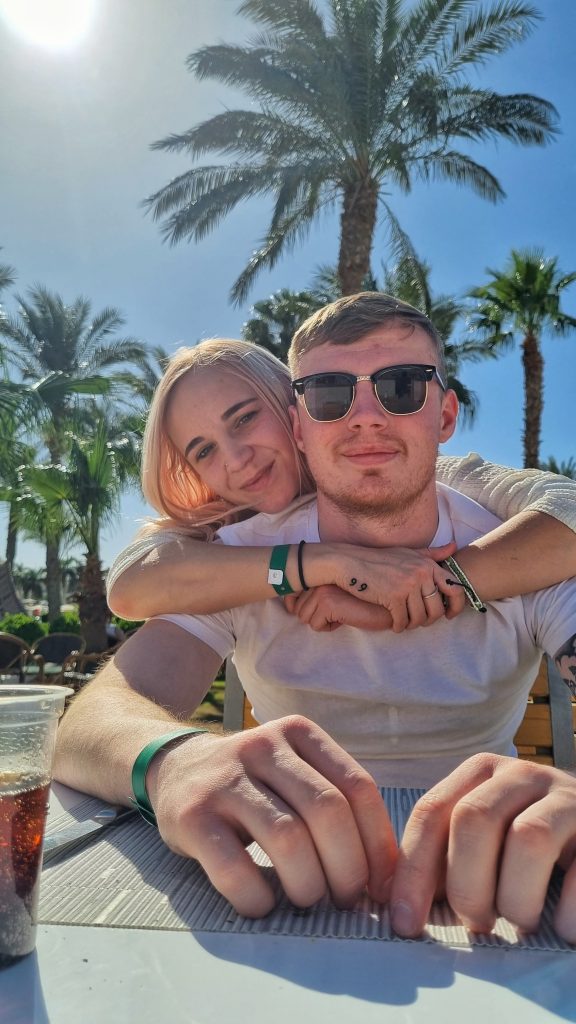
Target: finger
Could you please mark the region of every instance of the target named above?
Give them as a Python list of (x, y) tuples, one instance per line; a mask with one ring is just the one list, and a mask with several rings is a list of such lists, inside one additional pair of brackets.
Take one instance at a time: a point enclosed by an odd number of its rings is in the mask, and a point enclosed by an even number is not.
[(416, 937), (421, 933), (427, 920), (436, 891), (443, 885), (445, 857), (449, 832), (449, 806), (436, 801), (428, 794), (417, 802), (407, 823), (401, 843), (390, 898), (391, 924), (398, 935), (405, 937)]
[(252, 859), (234, 828), (219, 816), (204, 818), (202, 829), (198, 829), (193, 849), (188, 854), (198, 860), (215, 888), (228, 900), (239, 914), (247, 917), (256, 918), (265, 916), (274, 908), (276, 900), (272, 889), (265, 879), (264, 875)]
[(395, 598), (386, 606), (391, 616), (392, 622), (391, 628), (394, 633), (399, 633), (408, 628), (410, 622), (407, 604), (405, 598)]
[(434, 577), (436, 586), (437, 585), (442, 596), (445, 617), (449, 620), (453, 619), (463, 611), (466, 606), (466, 597), (464, 589), (459, 586), (452, 586), (446, 581), (450, 578), (443, 569), (439, 568)]
[(406, 826), (401, 844), (397, 866), (392, 887), (391, 902), (392, 926), (398, 934), (407, 937), (414, 937), (420, 934), (427, 920), (435, 893), (443, 887), (452, 809), (460, 797), (491, 776), (498, 761), (496, 755), (479, 755), (471, 758), (433, 788), (417, 802)]
[(576, 860), (567, 871), (563, 881), (560, 899), (554, 915), (554, 926), (558, 934), (568, 942), (576, 944)]
[(430, 625), (437, 621), (445, 616), (445, 608), (442, 593), (435, 581), (431, 592), (426, 591), (422, 595), (423, 602), (427, 615), (427, 619), (424, 625)]
[[(498, 885), (497, 902), (499, 912), (522, 930), (530, 932), (537, 928), (545, 901), (551, 875), (565, 845), (574, 834), (576, 823), (576, 810), (573, 793), (560, 789), (556, 789), (539, 801), (533, 803), (515, 817), (507, 836)], [(565, 896), (569, 902), (569, 889)], [(565, 903), (561, 913), (565, 914)]]
[(439, 562), (454, 554), (457, 549), (457, 545), (453, 540), (447, 544), (441, 546), (417, 549), (419, 553), (434, 560), (434, 561)]
[[(320, 800), (316, 801), (309, 791), (287, 798), (283, 789), (283, 797), (293, 806), (297, 806), (301, 815), (308, 823), (315, 840), (331, 888), (334, 892), (330, 864), (334, 864), (342, 878), (350, 871), (351, 877), (359, 870), (354, 865), (355, 836), (359, 836), (368, 869), (368, 891), (375, 900), (382, 902), (387, 899), (397, 856), (397, 847), (392, 827), (380, 794), (371, 776), (324, 732), (319, 744), (317, 728), (305, 719), (294, 718), (286, 720), (291, 743), (303, 762), (319, 772), (324, 786), (327, 779), (343, 796), (353, 818), (349, 822), (350, 836), (345, 833), (339, 812), (341, 805), (332, 804), (324, 796), (324, 789), (320, 789)], [(322, 809), (322, 823), (318, 814), (318, 806)], [(292, 780), (298, 782), (300, 778), (292, 776)], [(348, 866), (352, 862), (352, 871)]]
[[(424, 601), (423, 594), (419, 591), (415, 591), (408, 594), (406, 604), (408, 615), (408, 629), (412, 629), (424, 626), (428, 623), (428, 611), (427, 607), (428, 601)], [(430, 591), (434, 591), (433, 585)]]

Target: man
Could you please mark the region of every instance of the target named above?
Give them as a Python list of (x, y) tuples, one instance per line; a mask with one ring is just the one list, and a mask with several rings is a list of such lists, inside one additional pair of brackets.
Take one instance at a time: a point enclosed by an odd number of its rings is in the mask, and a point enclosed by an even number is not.
[[(221, 661), (235, 647), (235, 661), (261, 727), (236, 737), (189, 736), (162, 749), (151, 761), (145, 785), (163, 837), (174, 851), (198, 858), (216, 886), (241, 913), (258, 917), (274, 905), (271, 890), (244, 850), (245, 843), (255, 838), (274, 862), (287, 894), (297, 905), (310, 906), (328, 889), (339, 906), (351, 906), (365, 886), (376, 900), (391, 898), (393, 927), (404, 936), (420, 932), (435, 892), (444, 885), (453, 908), (474, 929), (490, 927), (497, 910), (525, 929), (536, 926), (552, 865), (557, 862), (568, 868), (555, 925), (564, 937), (576, 942), (576, 781), (564, 772), (511, 760), (511, 744), (543, 649), (557, 656), (568, 681), (576, 627), (576, 585), (566, 584), (535, 595), (493, 605), (485, 615), (470, 608), (453, 621), (441, 621), (430, 631), (368, 634), (345, 627), (332, 634), (313, 635), (276, 600), (210, 616), (171, 616), (149, 622), (70, 708), (61, 729), (55, 774), (64, 782), (124, 803), (130, 798), (130, 771), (142, 747), (190, 714), (206, 692)], [(444, 383), (441, 345), (430, 322), (419, 312), (386, 296), (368, 293), (343, 299), (311, 318), (296, 334), (290, 356), (297, 398), (292, 420), (297, 444), (305, 451), (318, 487), (317, 507), (310, 499), (277, 516), (259, 516), (221, 531), (223, 543), (294, 543), (313, 539), (421, 547), (449, 542), (467, 543), (494, 525), (494, 518), (447, 488), (437, 493), (434, 472), (438, 444), (453, 435), (458, 401)], [(412, 816), (399, 856), (373, 778), (380, 784), (433, 786)], [(351, 577), (350, 591), (362, 597), (367, 581)], [(165, 681), (167, 651), (170, 655), (170, 680)], [(435, 591), (424, 599), (442, 600)]]

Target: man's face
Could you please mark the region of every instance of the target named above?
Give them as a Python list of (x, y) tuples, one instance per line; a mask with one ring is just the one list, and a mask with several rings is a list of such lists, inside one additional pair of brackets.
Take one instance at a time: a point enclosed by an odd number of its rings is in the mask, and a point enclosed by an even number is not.
[[(345, 418), (330, 422), (318, 422), (311, 419), (305, 409), (302, 397), (298, 397), (292, 416), (296, 442), (306, 456), (318, 488), (320, 507), (330, 506), (349, 516), (374, 517), (379, 515), (398, 516), (412, 508), (422, 494), (433, 487), (438, 444), (451, 436), (455, 428), (457, 415), (457, 399), (452, 391), (444, 393), (435, 379), (429, 383), (427, 400), (423, 408), (414, 414), (398, 416), (386, 412), (377, 399), (371, 381), (358, 381), (354, 403)], [(357, 375), (369, 375), (385, 367), (413, 363), (437, 365), (438, 360), (433, 342), (420, 327), (408, 328), (403, 324), (390, 324), (372, 331), (351, 345), (324, 344), (302, 355), (297, 372), (298, 377), (316, 373), (342, 371)]]

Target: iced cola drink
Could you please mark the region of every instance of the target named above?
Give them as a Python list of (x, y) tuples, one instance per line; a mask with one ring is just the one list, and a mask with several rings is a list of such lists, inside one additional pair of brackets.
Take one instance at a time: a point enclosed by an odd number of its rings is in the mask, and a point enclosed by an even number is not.
[(0, 685), (0, 968), (34, 950), (43, 838), (47, 810), (57, 722), (63, 711), (66, 696), (72, 692), (67, 688), (55, 686)]

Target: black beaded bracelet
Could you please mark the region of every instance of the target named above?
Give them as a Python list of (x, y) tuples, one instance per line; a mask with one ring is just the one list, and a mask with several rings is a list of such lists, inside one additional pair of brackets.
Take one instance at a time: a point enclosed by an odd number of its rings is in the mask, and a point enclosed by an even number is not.
[(310, 589), (305, 581), (303, 569), (303, 549), (305, 544), (305, 540), (301, 540), (299, 543), (297, 553), (297, 565), (300, 584), (301, 584), (303, 591), (307, 591)]

